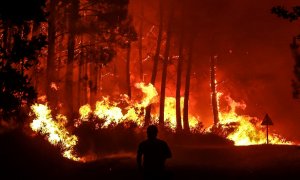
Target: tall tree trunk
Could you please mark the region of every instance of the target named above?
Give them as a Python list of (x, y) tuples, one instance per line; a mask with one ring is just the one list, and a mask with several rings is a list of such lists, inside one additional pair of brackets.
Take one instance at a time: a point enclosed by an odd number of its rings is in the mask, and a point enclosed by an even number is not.
[[(152, 73), (151, 80), (151, 85), (152, 83), (154, 87), (155, 85), (155, 84), (157, 73), (159, 58), (161, 45), (163, 29), (163, 13), (162, 0), (160, 0), (159, 8), (160, 10), (159, 28), (159, 30), (157, 40), (157, 44), (155, 53), (154, 58)], [(151, 105), (150, 105), (146, 107), (145, 120), (145, 126), (148, 126), (150, 124), (151, 112)]]
[(144, 75), (143, 70), (143, 43), (142, 45), (143, 39), (142, 41), (143, 35), (143, 27), (144, 23), (143, 25), (144, 15), (144, 4), (143, 0), (140, 0), (141, 10), (141, 17), (139, 29), (139, 39), (138, 43), (139, 53), (139, 58), (140, 74), (140, 81), (141, 81), (145, 80), (143, 78), (143, 73)]
[(211, 88), (211, 98), (213, 114), (214, 121), (214, 125), (218, 125), (217, 124), (219, 121), (218, 103), (217, 100), (216, 83), (216, 74), (215, 67), (216, 69), (215, 64), (215, 57), (211, 57), (210, 67), (210, 71), (211, 85), (210, 84)]
[[(88, 72), (89, 72), (88, 69), (89, 68), (88, 63), (90, 62), (89, 58), (91, 57), (87, 54), (89, 54), (89, 51), (82, 47), (82, 50), (81, 49), (82, 55), (82, 66), (83, 76), (81, 77), (82, 79), (82, 104), (86, 104), (89, 103), (88, 94), (89, 85), (88, 80), (89, 79)], [(82, 36), (82, 46), (84, 45), (84, 39), (85, 39), (83, 35)], [(87, 21), (86, 16), (82, 17), (83, 22), (84, 21)]]
[(92, 37), (91, 44), (90, 60), (89, 67), (89, 75), (88, 79), (89, 93), (89, 102), (92, 106), (95, 102), (95, 98), (96, 100), (95, 93), (95, 81), (94, 83), (95, 77), (94, 79), (95, 74), (93, 73), (95, 73), (95, 69), (94, 69), (96, 65), (95, 58), (95, 50), (93, 46), (94, 46), (94, 37), (92, 34), (91, 39)]
[(46, 95), (50, 103), (50, 105), (56, 105), (56, 97), (53, 92), (53, 89), (49, 87), (51, 83), (54, 82), (55, 62), (55, 48), (56, 36), (55, 38), (56, 31), (55, 18), (55, 14), (56, 4), (57, 4), (56, 0), (51, 0), (50, 3), (50, 7), (49, 11), (50, 11), (48, 23), (48, 50), (47, 61), (46, 80), (45, 88), (46, 92)]
[(169, 57), (170, 47), (171, 34), (172, 34), (171, 30), (172, 26), (173, 10), (174, 11), (173, 7), (173, 3), (171, 1), (171, 11), (169, 17), (168, 25), (167, 30), (167, 35), (165, 51), (164, 56), (162, 73), (161, 88), (160, 103), (159, 122), (160, 127), (163, 127), (164, 125), (164, 118), (165, 100), (166, 80), (167, 78), (167, 70)]
[(127, 54), (126, 67), (126, 71), (127, 87), (127, 94), (130, 99), (131, 99), (131, 89), (130, 74), (130, 60), (131, 46), (131, 42), (129, 42), (128, 45), (127, 50)]
[(99, 81), (99, 62), (100, 64), (99, 59), (96, 55), (95, 57), (95, 62), (93, 72), (93, 95), (94, 93), (93, 97), (94, 95), (93, 101), (93, 105), (96, 101), (98, 92), (99, 85), (98, 87)]
[(82, 89), (83, 82), (82, 84), (83, 76), (82, 76), (84, 69), (84, 58), (83, 54), (84, 56), (83, 49), (83, 38), (81, 35), (80, 51), (78, 67), (78, 76), (77, 93), (78, 94), (77, 101), (77, 107), (80, 107), (82, 104), (82, 90), (83, 88)]
[[(39, 88), (40, 90), (39, 83), (39, 79), (38, 64), (34, 64), (33, 69), (33, 85), (38, 93), (39, 91), (40, 93)], [(39, 29), (39, 24), (37, 23), (33, 23), (32, 31), (31, 36), (29, 39), (33, 40), (32, 39), (33, 35), (34, 36), (39, 33), (40, 27)], [(46, 78), (45, 78), (46, 80), (48, 79)]]
[(188, 113), (189, 107), (189, 102), (190, 84), (190, 80), (192, 64), (193, 56), (192, 58), (193, 50), (193, 41), (192, 41), (189, 48), (188, 57), (186, 76), (186, 81), (184, 97), (184, 101), (183, 116), (183, 123), (184, 131), (188, 132), (190, 131), (189, 124), (189, 118), (188, 120), (189, 111)]
[(176, 90), (176, 124), (177, 132), (180, 132), (182, 129), (181, 112), (181, 79), (182, 73), (183, 55), (183, 32), (181, 32), (180, 42), (179, 47), (179, 56), (177, 68), (177, 73)]
[(69, 35), (68, 40), (68, 48), (67, 46), (68, 54), (67, 61), (66, 80), (66, 96), (67, 112), (67, 116), (71, 119), (72, 117), (74, 104), (73, 106), (73, 76), (74, 72), (73, 71), (74, 57), (75, 37), (76, 20), (78, 19), (79, 4), (79, 0), (72, 0), (69, 13), (68, 24)]
[(89, 103), (88, 102), (88, 57), (86, 54), (86, 58), (83, 59), (84, 63), (83, 61), (83, 75), (84, 73), (83, 78), (83, 104)]

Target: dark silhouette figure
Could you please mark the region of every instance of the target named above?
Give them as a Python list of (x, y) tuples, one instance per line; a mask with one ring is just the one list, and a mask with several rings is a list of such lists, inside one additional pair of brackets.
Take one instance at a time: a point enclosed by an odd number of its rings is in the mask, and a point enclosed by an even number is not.
[[(139, 170), (143, 172), (144, 178), (145, 179), (163, 179), (167, 178), (167, 176), (165, 170), (165, 163), (166, 159), (171, 158), (171, 152), (166, 142), (157, 138), (158, 128), (154, 125), (150, 125), (147, 129), (147, 133), (148, 139), (140, 143), (138, 148), (137, 155), (137, 162)], [(142, 158), (143, 156), (143, 160), (142, 162)]]

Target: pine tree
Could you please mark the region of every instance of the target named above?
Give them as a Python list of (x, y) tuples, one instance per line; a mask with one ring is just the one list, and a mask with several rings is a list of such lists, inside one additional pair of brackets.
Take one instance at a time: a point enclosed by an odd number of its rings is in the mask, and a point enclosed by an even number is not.
[[(33, 35), (35, 34), (33, 26), (38, 26), (41, 22), (46, 20), (46, 15), (43, 9), (45, 6), (45, 1), (42, 0), (38, 1), (34, 0), (22, 1), (12, 0), (10, 1), (0, 1), (0, 8), (1, 35), (0, 54), (0, 119), (9, 120), (16, 118), (19, 121), (26, 119), (24, 118), (17, 118), (24, 108), (29, 107), (36, 99), (37, 95), (30, 81), (27, 71), (37, 64), (40, 50), (46, 45), (46, 36), (41, 34)], [(23, 8), (15, 8), (16, 5)]]

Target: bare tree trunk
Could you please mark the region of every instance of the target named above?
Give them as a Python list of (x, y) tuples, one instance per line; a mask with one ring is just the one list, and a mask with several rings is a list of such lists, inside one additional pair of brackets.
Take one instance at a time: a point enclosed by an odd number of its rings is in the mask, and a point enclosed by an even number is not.
[[(38, 93), (39, 91), (39, 77), (38, 64), (34, 64), (33, 69), (33, 85), (35, 88)], [(39, 34), (39, 24), (37, 23), (33, 23), (32, 31), (30, 39), (32, 40), (32, 37), (36, 35), (38, 32)], [(48, 37), (49, 39), (49, 36)], [(49, 44), (49, 41), (48, 42)], [(46, 79), (47, 81), (47, 78)]]
[(130, 99), (131, 99), (131, 89), (130, 74), (130, 59), (131, 47), (131, 43), (129, 42), (127, 49), (127, 54), (126, 67), (126, 71), (127, 87), (127, 94)]
[(92, 45), (90, 55), (89, 72), (88, 84), (89, 88), (89, 102), (92, 106), (95, 102), (95, 83), (94, 81), (95, 71), (94, 69), (96, 65), (96, 63), (92, 61), (95, 61), (95, 49), (93, 47), (94, 41), (93, 37), (95, 36), (91, 36), (92, 40), (91, 41), (91, 47)]
[(75, 37), (75, 31), (74, 31), (76, 27), (75, 22), (76, 24), (76, 19), (78, 19), (79, 1), (80, 0), (73, 0), (72, 2), (71, 0), (70, 12), (68, 22), (69, 31), (68, 44), (67, 50), (68, 50), (67, 64), (66, 81), (66, 97), (67, 111), (67, 115), (69, 118), (70, 120), (72, 117), (74, 104), (73, 106), (73, 72), (74, 57)]
[[(152, 83), (154, 87), (155, 86), (156, 76), (157, 74), (158, 64), (160, 52), (162, 38), (163, 28), (163, 13), (162, 0), (160, 0), (159, 8), (160, 8), (159, 30), (157, 40), (157, 44), (155, 53), (154, 57), (154, 61), (153, 66), (151, 80), (151, 85)], [(147, 105), (145, 116), (145, 126), (148, 126), (150, 124), (151, 112), (151, 105), (149, 105), (148, 107)]]
[(215, 67), (216, 69), (215, 64), (215, 57), (211, 57), (210, 69), (211, 85), (210, 84), (211, 88), (211, 98), (213, 114), (214, 121), (214, 125), (217, 125), (218, 121), (219, 123), (219, 118), (218, 105), (217, 100), (216, 83), (216, 74)]
[(143, 73), (144, 75), (143, 70), (143, 45), (142, 41), (143, 43), (142, 37), (143, 39), (143, 28), (144, 12), (144, 4), (143, 0), (140, 0), (141, 6), (141, 17), (139, 29), (139, 39), (138, 43), (139, 51), (139, 57), (140, 73), (140, 81), (143, 81)]
[(183, 32), (181, 32), (180, 42), (179, 49), (179, 56), (177, 68), (177, 72), (176, 95), (176, 123), (177, 127), (176, 127), (178, 132), (180, 132), (182, 130), (181, 113), (181, 79), (182, 73), (183, 55)]
[(84, 70), (83, 75), (84, 73), (83, 80), (83, 104), (89, 103), (88, 102), (88, 62), (87, 55), (85, 59), (82, 60), (84, 61), (83, 64), (83, 72)]
[[(56, 105), (56, 98), (53, 92), (52, 93), (53, 89), (49, 87), (51, 83), (54, 82), (55, 62), (55, 41), (56, 43), (55, 35), (56, 31), (55, 18), (56, 0), (52, 0), (51, 2), (50, 0), (50, 11), (48, 23), (48, 50), (47, 61), (46, 80), (46, 86), (45, 84), (46, 95), (49, 101), (50, 101), (50, 105)], [(53, 104), (51, 103), (52, 101), (53, 103)]]
[(159, 121), (160, 128), (164, 126), (164, 118), (165, 100), (166, 80), (167, 78), (167, 70), (169, 57), (170, 47), (171, 34), (172, 34), (171, 30), (172, 26), (173, 10), (174, 12), (173, 5), (172, 3), (171, 6), (171, 11), (169, 17), (168, 25), (167, 29), (167, 33), (166, 46), (164, 56), (162, 74), (161, 87), (160, 104)]
[(183, 123), (184, 131), (189, 132), (190, 130), (189, 125), (189, 121), (188, 117), (189, 113), (188, 112), (189, 106), (188, 102), (189, 103), (190, 84), (190, 80), (192, 64), (193, 57), (192, 59), (193, 47), (193, 40), (190, 45), (188, 56), (187, 68), (186, 75), (186, 81), (184, 97), (184, 101), (183, 118)]
[(99, 75), (98, 76), (99, 72), (99, 64), (98, 60), (99, 60), (97, 56), (94, 57), (96, 58), (95, 61), (93, 72), (93, 86), (94, 84), (93, 89), (93, 95), (94, 93), (93, 97), (94, 95), (93, 101), (93, 105), (96, 102), (98, 91), (99, 86), (98, 85), (99, 77), (98, 79)]
[(84, 56), (83, 50), (83, 46), (82, 48), (83, 43), (83, 39), (81, 35), (80, 51), (78, 67), (78, 76), (77, 93), (78, 94), (77, 101), (77, 106), (80, 107), (82, 102), (82, 84), (83, 84), (82, 82), (83, 78), (82, 74), (84, 70), (84, 59), (83, 54)]

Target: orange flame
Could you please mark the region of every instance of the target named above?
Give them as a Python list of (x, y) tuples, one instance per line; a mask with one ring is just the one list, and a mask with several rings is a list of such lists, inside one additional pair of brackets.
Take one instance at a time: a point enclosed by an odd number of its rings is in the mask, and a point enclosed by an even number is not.
[[(81, 121), (86, 121), (89, 114), (92, 114), (104, 121), (102, 128), (108, 127), (110, 125), (117, 124), (122, 122), (129, 121), (135, 122), (138, 126), (142, 127), (144, 122), (145, 110), (146, 107), (151, 104), (155, 104), (158, 100), (158, 94), (155, 88), (152, 84), (145, 85), (144, 83), (136, 83), (135, 87), (143, 92), (143, 96), (141, 100), (129, 100), (126, 95), (122, 95), (119, 101), (113, 101), (108, 97), (103, 97), (101, 101), (96, 101), (96, 106), (94, 111), (91, 110), (90, 105), (84, 105), (79, 109), (79, 113), (81, 118), (76, 122), (77, 126), (81, 124)], [(166, 126), (170, 128), (175, 131), (176, 125), (176, 109), (175, 107), (176, 103), (176, 99), (172, 97), (166, 97), (165, 102), (165, 110), (164, 114)], [(191, 129), (195, 129), (200, 121), (195, 116), (189, 115)], [(152, 113), (151, 117), (154, 123), (158, 123), (158, 113)], [(181, 112), (182, 114), (184, 98), (182, 97), (180, 101), (181, 105)], [(124, 101), (127, 105), (121, 109), (121, 107)]]
[(69, 133), (65, 127), (67, 121), (66, 117), (62, 115), (58, 115), (56, 118), (57, 122), (52, 118), (51, 111), (48, 107), (47, 105), (39, 104), (34, 104), (31, 108), (34, 113), (35, 113), (36, 117), (36, 119), (34, 119), (30, 125), (33, 131), (38, 132), (43, 135), (46, 135), (47, 139), (51, 144), (56, 145), (60, 144), (63, 156), (69, 159), (76, 161), (80, 161), (81, 159), (75, 155), (74, 149), (73, 149), (75, 145), (76, 145), (78, 140), (76, 136)]
[[(230, 96), (226, 96), (225, 99), (230, 107), (229, 111), (221, 111), (219, 114), (220, 121), (219, 124), (223, 129), (227, 130), (226, 138), (233, 140), (235, 145), (245, 145), (262, 144), (266, 143), (266, 134), (264, 129), (261, 125), (261, 120), (256, 117), (252, 117), (247, 115), (239, 115), (236, 113), (236, 109), (239, 108), (243, 110), (246, 108), (246, 104), (242, 102), (237, 102), (233, 100)], [(291, 142), (286, 140), (278, 135), (274, 133), (269, 133), (269, 140), (270, 144), (294, 144)], [(221, 97), (220, 95), (217, 97)]]
[[(173, 97), (166, 97), (165, 100), (165, 110), (164, 112), (165, 124), (169, 127), (174, 131), (175, 131), (177, 122), (176, 121), (176, 99)], [(199, 117), (189, 114), (189, 125), (191, 130), (196, 130), (197, 126), (199, 123), (200, 122)], [(183, 113), (184, 97), (181, 97), (180, 100), (180, 109), (182, 115)], [(152, 120), (153, 118), (155, 122), (158, 122), (159, 116), (159, 115), (154, 113), (153, 115), (152, 113)], [(181, 123), (183, 124), (183, 119)]]
[(92, 112), (91, 108), (89, 104), (86, 105), (82, 106), (81, 106), (79, 110), (80, 118), (81, 119), (84, 121), (87, 121), (90, 113)]
[[(90, 120), (90, 117), (98, 117), (92, 120), (101, 119), (100, 127), (97, 123), (95, 128), (105, 128), (109, 126), (124, 122), (132, 121), (140, 127), (144, 125), (145, 110), (148, 105), (153, 104), (154, 108), (151, 116), (153, 124), (158, 122), (158, 94), (155, 88), (152, 84), (136, 83), (135, 87), (143, 93), (141, 98), (129, 99), (127, 95), (121, 95), (118, 101), (114, 101), (109, 97), (103, 97), (101, 101), (97, 101), (94, 108), (93, 108), (88, 104), (81, 106), (79, 110), (80, 117), (75, 120), (74, 126), (78, 127), (82, 122)], [(220, 111), (219, 100), (223, 94), (219, 92), (217, 93), (219, 116), (220, 121), (218, 125), (222, 131), (223, 136), (235, 142), (235, 145), (241, 145), (262, 144), (266, 142), (266, 135), (264, 129), (260, 124), (261, 121), (258, 118), (245, 115), (240, 115), (236, 113), (236, 109), (246, 109), (246, 103), (237, 102), (228, 96), (224, 97), (230, 107), (229, 111)], [(59, 113), (53, 120), (50, 110), (47, 105), (39, 104), (34, 104), (31, 108), (36, 117), (30, 125), (33, 131), (46, 135), (48, 141), (54, 145), (60, 145), (63, 156), (75, 161), (85, 161), (88, 159), (81, 157), (77, 157), (74, 148), (76, 146), (78, 139), (75, 135), (71, 135), (69, 131), (66, 128), (67, 118)], [(165, 102), (165, 110), (164, 114), (165, 120), (165, 125), (174, 131), (176, 128), (176, 99), (173, 97), (166, 97)], [(293, 144), (292, 142), (288, 141), (276, 134), (272, 133), (269, 136), (270, 143), (275, 144)], [(199, 118), (190, 114), (189, 117), (189, 121), (190, 127), (193, 132), (197, 132), (200, 122)], [(181, 114), (183, 110), (184, 97), (180, 98), (181, 110)]]

